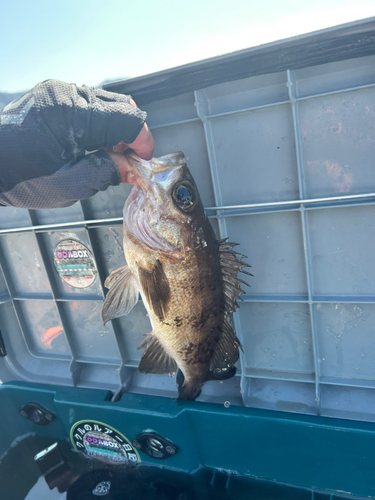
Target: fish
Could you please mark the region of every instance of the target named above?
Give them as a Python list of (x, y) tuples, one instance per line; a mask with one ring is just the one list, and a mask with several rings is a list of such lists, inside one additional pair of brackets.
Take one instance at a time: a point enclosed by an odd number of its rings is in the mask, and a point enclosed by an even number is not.
[(238, 277), (240, 272), (252, 276), (245, 268), (251, 267), (242, 260), (246, 257), (232, 250), (237, 244), (224, 239), (218, 241), (206, 215), (197, 186), (187, 166), (184, 154), (179, 152), (144, 161), (132, 152), (127, 155), (137, 181), (125, 203), (123, 214), (123, 247), (127, 264), (113, 271), (105, 281), (105, 287), (109, 289), (102, 308), (102, 317), (104, 324), (110, 320), (128, 314), (138, 301), (140, 293), (151, 323), (152, 330), (137, 349), (145, 349), (137, 369), (142, 373), (173, 373), (177, 371), (178, 399), (194, 400), (199, 396), (203, 384), (209, 380), (222, 380), (233, 377), (241, 346), (231, 323), (231, 316), (238, 306), (237, 300), (244, 292), (240, 286), (247, 283)]

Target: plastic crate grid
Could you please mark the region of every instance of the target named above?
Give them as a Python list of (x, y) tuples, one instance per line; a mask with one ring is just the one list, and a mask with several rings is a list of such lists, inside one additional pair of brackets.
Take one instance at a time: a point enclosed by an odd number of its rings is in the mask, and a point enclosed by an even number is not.
[[(217, 236), (235, 241), (253, 267), (254, 278), (245, 278), (252, 286), (247, 288), (240, 308), (234, 315), (234, 323), (243, 347), (236, 377), (223, 383), (209, 382), (204, 387), (200, 400), (357, 419), (375, 420), (375, 261), (374, 257), (375, 226), (375, 56), (242, 79), (147, 105), (148, 120), (157, 143), (156, 156), (179, 150), (184, 151)], [(7, 354), (1, 378), (109, 389), (118, 394), (124, 391), (176, 397), (176, 387), (173, 377), (137, 373), (141, 352), (136, 349), (151, 328), (141, 301), (129, 315), (102, 326), (100, 315), (106, 275), (125, 262), (122, 249), (122, 207), (131, 187), (122, 185), (66, 209), (29, 211), (10, 208), (3, 209), (0, 224), (0, 318), (2, 334)], [(93, 252), (98, 272), (96, 281), (87, 289), (75, 289), (63, 282), (53, 267), (53, 252), (58, 242), (68, 239), (79, 241)]]

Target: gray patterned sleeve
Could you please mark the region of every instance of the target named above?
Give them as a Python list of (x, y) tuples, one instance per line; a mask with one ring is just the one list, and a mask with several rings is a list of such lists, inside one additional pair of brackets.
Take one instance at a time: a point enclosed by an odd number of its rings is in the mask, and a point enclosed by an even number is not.
[(0, 205), (11, 206), (30, 209), (57, 208), (69, 206), (81, 199), (85, 199), (92, 196), (99, 191), (104, 191), (111, 185), (118, 185), (120, 181), (119, 173), (112, 159), (103, 150), (88, 155), (78, 162), (69, 162), (52, 174), (26, 180), (17, 184), (7, 192), (0, 192)]
[[(96, 193), (120, 182), (119, 174), (115, 163), (102, 148), (110, 147), (122, 141), (128, 144), (133, 142), (142, 128), (146, 117), (146, 113), (131, 105), (130, 96), (122, 95), (84, 86), (80, 87), (55, 80), (48, 80), (41, 83), (5, 107), (0, 114), (0, 204), (32, 209), (43, 208), (55, 208), (68, 206), (80, 199), (88, 198)], [(101, 150), (86, 156), (86, 151)]]

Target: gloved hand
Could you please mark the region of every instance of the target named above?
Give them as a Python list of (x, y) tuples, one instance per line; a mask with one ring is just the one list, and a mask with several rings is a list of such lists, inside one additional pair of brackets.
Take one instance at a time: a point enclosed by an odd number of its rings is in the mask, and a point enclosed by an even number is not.
[(55, 80), (48, 80), (37, 85), (31, 90), (5, 107), (0, 115), (0, 205), (10, 205), (29, 209), (63, 207), (71, 205), (78, 200), (90, 197), (98, 191), (123, 182), (135, 182), (129, 171), (126, 158), (121, 154), (128, 144), (140, 157), (150, 160), (154, 147), (152, 136), (145, 123), (146, 113), (138, 109), (130, 97), (84, 86), (80, 87)]

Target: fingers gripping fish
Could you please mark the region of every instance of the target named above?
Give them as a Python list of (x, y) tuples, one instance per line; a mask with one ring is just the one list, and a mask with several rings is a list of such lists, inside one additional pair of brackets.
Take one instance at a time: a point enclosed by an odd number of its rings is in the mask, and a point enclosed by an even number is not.
[(180, 369), (183, 375), (179, 388), (179, 399), (193, 400), (200, 394), (202, 385), (206, 380), (229, 378), (235, 374), (234, 365), (238, 359), (240, 343), (230, 323), (230, 317), (237, 306), (237, 300), (243, 292), (238, 273), (250, 274), (243, 268), (250, 267), (242, 261), (243, 256), (232, 250), (235, 245), (224, 240), (218, 241), (207, 218), (194, 180), (186, 165), (183, 153), (179, 152), (146, 161), (142, 160), (133, 153), (128, 156), (138, 183), (131, 191), (124, 208), (123, 244), (127, 265), (113, 271), (104, 284), (109, 290), (103, 306), (102, 317), (104, 322), (128, 314), (137, 302), (140, 293), (152, 324), (152, 331), (138, 348), (146, 348), (139, 365), (139, 371), (145, 373), (169, 373)]

